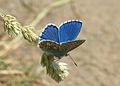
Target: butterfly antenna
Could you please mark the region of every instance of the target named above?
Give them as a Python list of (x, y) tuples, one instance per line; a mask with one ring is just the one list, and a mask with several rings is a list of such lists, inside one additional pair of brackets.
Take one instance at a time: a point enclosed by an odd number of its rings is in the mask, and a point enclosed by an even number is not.
[(68, 55), (73, 62), (76, 67), (77, 65), (77, 64), (70, 54), (68, 54)]

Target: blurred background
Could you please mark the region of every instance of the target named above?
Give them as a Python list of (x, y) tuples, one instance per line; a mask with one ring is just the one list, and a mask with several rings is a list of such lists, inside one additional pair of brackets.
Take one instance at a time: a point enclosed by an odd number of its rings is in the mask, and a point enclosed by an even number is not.
[(31, 44), (25, 40), (19, 40), (14, 37), (10, 37), (7, 33), (4, 32), (4, 28), (2, 19), (0, 19), (0, 86), (120, 86), (120, 35), (119, 37), (120, 31), (120, 16), (120, 0), (66, 0), (62, 0), (63, 1), (64, 4), (52, 7), (51, 9), (48, 9), (51, 6), (55, 3), (61, 0), (0, 0), (0, 9), (4, 10), (7, 13), (15, 16), (18, 20), (20, 22), (24, 25), (28, 25), (32, 23), (38, 14), (44, 13), (44, 9), (45, 11), (47, 8), (49, 13), (43, 15), (43, 16), (40, 20), (35, 26), (34, 32), (39, 35), (39, 34), (46, 24), (50, 23), (54, 23), (58, 25), (67, 20), (75, 20), (73, 19), (82, 20), (83, 22), (83, 26), (80, 34), (77, 39), (85, 39), (86, 41), (83, 45), (70, 52), (70, 55), (75, 59), (77, 64), (78, 64), (78, 68), (74, 65), (69, 57), (65, 57), (60, 60), (68, 64), (70, 74), (69, 75), (66, 79), (58, 84), (47, 75), (46, 74), (44, 69), (40, 64), (39, 62), (41, 58), (41, 56), (43, 52), (37, 47)]

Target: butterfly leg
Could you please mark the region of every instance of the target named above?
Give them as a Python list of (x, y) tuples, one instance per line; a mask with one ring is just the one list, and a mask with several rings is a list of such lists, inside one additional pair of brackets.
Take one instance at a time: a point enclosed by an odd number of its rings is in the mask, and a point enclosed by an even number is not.
[(73, 58), (72, 58), (70, 54), (66, 54), (67, 57), (68, 55), (73, 62), (76, 67), (77, 65), (77, 64)]

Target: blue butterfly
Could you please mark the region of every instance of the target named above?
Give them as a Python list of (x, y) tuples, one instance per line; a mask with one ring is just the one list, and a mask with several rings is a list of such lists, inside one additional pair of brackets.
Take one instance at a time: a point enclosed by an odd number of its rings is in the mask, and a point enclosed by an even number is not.
[(56, 57), (60, 58), (59, 59), (63, 57), (63, 56), (67, 56), (69, 51), (73, 50), (74, 49), (86, 41), (84, 40), (75, 40), (78, 35), (80, 32), (82, 26), (82, 22), (78, 20), (70, 20), (72, 21), (67, 21), (62, 24), (58, 27), (56, 25), (52, 24), (48, 24), (40, 35), (39, 38), (39, 46), (42, 50), (55, 56)]

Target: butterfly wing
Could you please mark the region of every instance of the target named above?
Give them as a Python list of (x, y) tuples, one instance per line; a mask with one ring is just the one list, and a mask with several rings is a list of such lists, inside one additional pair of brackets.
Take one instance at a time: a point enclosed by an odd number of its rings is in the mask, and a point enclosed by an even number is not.
[(75, 39), (78, 35), (81, 29), (82, 23), (81, 21), (73, 20), (75, 21), (70, 21), (66, 22), (61, 25), (60, 24), (59, 31), (59, 43), (64, 42), (70, 41)]
[(76, 48), (85, 42), (85, 40), (74, 40), (76, 41), (65, 42), (67, 43), (62, 43), (60, 47), (60, 51), (62, 51), (66, 53), (67, 53), (72, 50)]
[(52, 41), (43, 41), (39, 43), (39, 47), (44, 51), (49, 52), (54, 52), (57, 51), (55, 52), (59, 51), (59, 48), (60, 44), (57, 43)]
[(58, 32), (58, 28), (54, 25), (52, 24), (48, 24), (45, 28), (41, 35), (39, 37), (40, 41), (45, 40), (49, 40), (57, 42), (59, 42)]
[(61, 44), (51, 41), (43, 41), (39, 43), (39, 47), (44, 51), (49, 53), (55, 56), (60, 58), (61, 57), (66, 55), (67, 54), (66, 51), (66, 49), (65, 51), (63, 47), (65, 46), (64, 44), (62, 48), (61, 49)]

